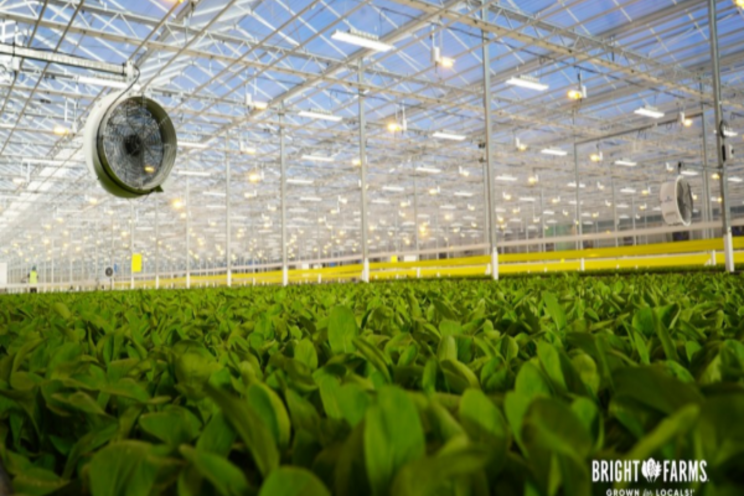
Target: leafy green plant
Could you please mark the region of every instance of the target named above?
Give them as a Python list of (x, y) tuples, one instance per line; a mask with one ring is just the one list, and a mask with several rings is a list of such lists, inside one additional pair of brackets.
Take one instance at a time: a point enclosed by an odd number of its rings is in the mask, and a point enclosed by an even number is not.
[(704, 272), (687, 274), (521, 277), (493, 283), (473, 280), (184, 291), (157, 291), (3, 296), (0, 305), (0, 455), (17, 493), (29, 495), (311, 495), (378, 495), (603, 494), (614, 484), (591, 483), (592, 460), (654, 459), (705, 459), (710, 480), (690, 485), (699, 494), (737, 494), (744, 490), (744, 341), (744, 286), (742, 278)]

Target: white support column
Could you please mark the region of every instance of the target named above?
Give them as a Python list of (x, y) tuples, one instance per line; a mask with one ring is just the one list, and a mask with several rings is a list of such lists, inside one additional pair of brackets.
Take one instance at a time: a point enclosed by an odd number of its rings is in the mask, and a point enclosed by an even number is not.
[(186, 287), (187, 289), (191, 287), (191, 265), (190, 242), (190, 224), (191, 220), (190, 187), (190, 180), (187, 175), (186, 184), (186, 254)]
[(418, 215), (418, 192), (417, 188), (416, 173), (414, 169), (413, 182), (413, 191), (414, 223), (414, 234), (415, 238), (416, 260), (420, 262), (420, 235)]
[(98, 238), (100, 214), (100, 209), (99, 214), (96, 219), (95, 224), (93, 240), (95, 244), (95, 265), (93, 274), (93, 278), (95, 285), (96, 292), (99, 288), (99, 284), (100, 266), (100, 241)]
[(51, 242), (51, 249), (50, 262), (51, 266), (50, 277), (50, 283), (54, 285), (55, 279), (54, 280), (55, 260), (55, 239), (56, 238), (52, 237)]
[(615, 234), (615, 247), (619, 247), (619, 238), (618, 234), (619, 228), (619, 222), (617, 214), (616, 197), (616, 189), (614, 181), (614, 177), (611, 176), (612, 207), (613, 211), (613, 230)]
[(724, 161), (724, 147), (726, 143), (726, 137), (724, 133), (724, 119), (721, 98), (721, 89), (717, 25), (717, 7), (716, 0), (708, 0), (709, 34), (711, 53), (712, 72), (716, 135), (717, 155), (717, 165), (719, 170), (721, 197), (721, 209), (724, 253), (725, 259), (725, 270), (730, 273), (735, 272), (732, 233), (730, 217), (730, 208), (728, 197), (727, 171)]
[(225, 248), (226, 260), (226, 282), (228, 288), (232, 286), (231, 232), (231, 204), (230, 199), (231, 165), (227, 155), (228, 145), (228, 136), (225, 139), (225, 156), (226, 178), (226, 244)]
[(634, 193), (631, 199), (631, 207), (632, 211), (631, 215), (632, 219), (633, 243), (633, 247), (637, 245), (636, 224), (636, 212), (635, 197)]
[[(491, 139), (492, 126), (491, 105), (490, 53), (490, 35), (483, 29), (481, 35), (483, 43), (482, 54), (484, 115), (485, 119), (485, 149), (486, 159), (484, 163), (485, 193), (485, 208), (484, 227), (491, 257), (491, 280), (498, 280), (499, 276), (498, 255), (496, 235), (496, 230), (492, 221), (494, 215), (493, 186), (493, 153)], [(488, 9), (486, 5), (486, 0), (482, 0), (484, 6), (481, 13), (484, 21), (488, 21)]]
[[(362, 264), (363, 266), (361, 278), (363, 282), (369, 282), (369, 254), (368, 231), (367, 202), (367, 164), (366, 141), (366, 125), (364, 104), (365, 96), (365, 90), (359, 88), (358, 95), (359, 131), (359, 146), (361, 197), (361, 230), (362, 252)], [(359, 60), (358, 73), (358, 80), (361, 86), (364, 82), (363, 69), (363, 58)]]
[(543, 189), (540, 185), (539, 206), (540, 232), (540, 237), (542, 241), (541, 246), (541, 252), (546, 252), (545, 232), (544, 211), (544, 200)]
[(281, 173), (280, 194), (281, 216), (281, 233), (282, 267), (282, 286), (288, 286), (288, 263), (287, 232), (286, 209), (286, 188), (287, 180), (286, 161), (285, 138), (284, 115), (283, 110), (279, 117), (280, 123), (279, 134), (280, 132), (280, 163)]
[[(701, 214), (703, 222), (708, 222), (712, 220), (712, 207), (710, 197), (710, 190), (709, 179), (710, 169), (709, 169), (707, 136), (708, 132), (707, 127), (707, 121), (705, 115), (705, 105), (702, 97), (700, 104), (701, 110), (702, 134), (702, 151), (703, 173), (703, 189)], [(708, 239), (712, 238), (713, 233), (711, 229), (707, 228), (701, 232), (703, 238)], [(700, 85), (701, 94), (703, 91), (703, 84), (701, 80)]]
[[(576, 206), (575, 210), (576, 222), (577, 243), (576, 248), (579, 250), (583, 250), (583, 239), (582, 241), (583, 228), (581, 216), (580, 185), (580, 181), (578, 151), (575, 134), (576, 116), (576, 111), (574, 108), (572, 121), (574, 128), (574, 141), (573, 145), (574, 165), (575, 186), (576, 186), (575, 198)], [(582, 272), (583, 270), (583, 263), (582, 265)]]
[(135, 286), (134, 277), (134, 265), (133, 261), (134, 251), (134, 232), (135, 228), (134, 213), (134, 205), (133, 200), (130, 200), (130, 208), (129, 231), (129, 236), (130, 272), (130, 290), (133, 290)]
[[(109, 265), (113, 272), (114, 266), (114, 218), (112, 214), (111, 219), (111, 226), (110, 249), (109, 255), (110, 261)], [(114, 283), (115, 273), (112, 273), (109, 282), (109, 289), (112, 290), (114, 289)]]
[(155, 217), (155, 289), (159, 289), (160, 285), (160, 253), (159, 248), (160, 244), (159, 227), (159, 204), (156, 200), (154, 203)]

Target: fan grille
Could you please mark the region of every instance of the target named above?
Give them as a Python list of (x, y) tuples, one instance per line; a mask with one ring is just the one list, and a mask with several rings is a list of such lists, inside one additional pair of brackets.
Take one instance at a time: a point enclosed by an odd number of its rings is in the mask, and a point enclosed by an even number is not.
[(677, 199), (679, 211), (682, 219), (685, 223), (689, 223), (691, 221), (693, 212), (693, 200), (691, 188), (687, 181), (681, 180), (677, 182)]
[(149, 191), (161, 185), (168, 175), (174, 163), (173, 157), (175, 153), (175, 140), (171, 140), (168, 135), (174, 127), (164, 110), (153, 101), (144, 97), (131, 97), (114, 106), (104, 117), (99, 128), (98, 141), (101, 161), (115, 181), (128, 189), (139, 192)]

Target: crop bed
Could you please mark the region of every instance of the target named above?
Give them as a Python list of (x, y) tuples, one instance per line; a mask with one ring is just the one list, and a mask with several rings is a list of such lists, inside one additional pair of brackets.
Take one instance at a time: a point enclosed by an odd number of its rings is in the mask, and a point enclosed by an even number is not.
[[(744, 494), (744, 278), (701, 273), (584, 278), (563, 276), (486, 281), (434, 281), (265, 288), (1, 296), (0, 305), (0, 455), (17, 494), (46, 495), (140, 496), (149, 494), (298, 496), (345, 495), (603, 495), (629, 488), (678, 490), (677, 496)], [(705, 460), (705, 480), (682, 483), (596, 481), (593, 471), (600, 461), (648, 460)]]

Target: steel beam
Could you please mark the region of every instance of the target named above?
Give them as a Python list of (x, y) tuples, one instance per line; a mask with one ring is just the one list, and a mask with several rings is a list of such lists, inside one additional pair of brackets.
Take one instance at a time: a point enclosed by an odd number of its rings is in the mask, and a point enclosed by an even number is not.
[(727, 170), (724, 161), (724, 146), (727, 142), (723, 131), (724, 121), (721, 97), (721, 85), (719, 61), (717, 22), (717, 5), (716, 0), (708, 0), (708, 7), (709, 25), (713, 88), (713, 97), (715, 116), (717, 164), (719, 170), (721, 197), (721, 209), (723, 238), (725, 261), (725, 270), (731, 273), (735, 271), (734, 261), (732, 231), (730, 216), (730, 209), (728, 197)]
[[(431, 15), (438, 15), (476, 29), (484, 30), (500, 38), (506, 38), (533, 47), (545, 49), (562, 56), (576, 59), (576, 64), (582, 60), (588, 60), (615, 73), (620, 73), (643, 81), (654, 87), (663, 87), (686, 94), (698, 99), (704, 97), (697, 88), (670, 80), (666, 75), (670, 69), (676, 74), (689, 79), (696, 79), (696, 74), (688, 73), (682, 68), (670, 68), (639, 54), (624, 50), (623, 55), (633, 63), (626, 66), (615, 61), (611, 58), (598, 57), (591, 53), (600, 50), (607, 55), (617, 52), (619, 48), (601, 40), (594, 40), (587, 37), (577, 38), (575, 32), (556, 26), (545, 26), (555, 36), (567, 36), (575, 39), (576, 43), (570, 46), (565, 46), (549, 41), (551, 36), (534, 36), (516, 29), (507, 28), (470, 15), (446, 6), (444, 7), (421, 0), (392, 0), (396, 3), (410, 7)], [(499, 6), (498, 15), (511, 19), (516, 23), (532, 28), (541, 21)], [(656, 75), (646, 72), (638, 67), (659, 71), (661, 75)], [(737, 108), (744, 109), (744, 104), (730, 103)]]
[[(287, 241), (287, 220), (286, 211), (287, 207), (286, 194), (287, 179), (286, 160), (285, 137), (285, 130), (282, 124), (279, 128), (280, 146), (280, 169), (281, 173), (280, 194), (281, 216), (281, 242), (282, 264), (282, 282), (283, 286), (288, 286), (288, 264)], [(284, 120), (283, 112), (280, 116), (280, 123)]]
[[(226, 261), (226, 281), (227, 287), (232, 287), (232, 270), (231, 247), (231, 203), (230, 199), (231, 191), (231, 163), (226, 152), (225, 154), (225, 159), (226, 181), (225, 185), (226, 205), (226, 243), (225, 247)], [(228, 140), (226, 136), (225, 143), (225, 151), (227, 151), (228, 145)]]
[[(494, 215), (493, 153), (492, 134), (490, 54), (489, 50), (490, 36), (485, 30), (481, 30), (481, 38), (483, 43), (482, 50), (483, 93), (483, 105), (485, 126), (484, 130), (485, 136), (485, 152), (484, 171), (485, 187), (484, 191), (485, 197), (484, 233), (489, 246), (489, 252), (491, 259), (491, 280), (498, 280), (499, 274), (496, 230), (492, 219)], [(481, 14), (485, 22), (488, 18), (487, 1), (483, 0), (483, 8)]]
[(190, 190), (190, 177), (187, 176), (186, 181), (186, 253), (186, 285), (187, 289), (191, 287), (191, 255), (190, 242), (191, 232), (190, 234), (191, 226), (191, 213)]
[[(369, 282), (369, 252), (368, 233), (367, 190), (367, 151), (366, 134), (365, 95), (363, 90), (359, 90), (358, 95), (359, 135), (360, 184), (361, 186), (361, 230), (362, 252), (362, 263), (363, 267), (361, 279), (365, 282)], [(358, 78), (360, 85), (363, 84), (364, 78), (362, 67), (363, 59), (359, 62), (358, 73)]]

